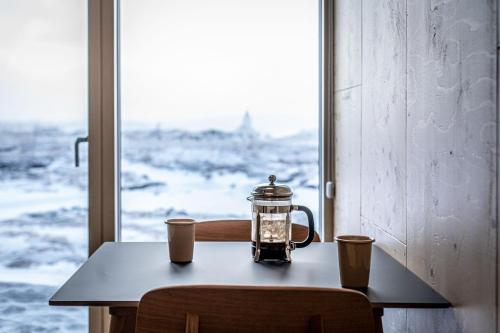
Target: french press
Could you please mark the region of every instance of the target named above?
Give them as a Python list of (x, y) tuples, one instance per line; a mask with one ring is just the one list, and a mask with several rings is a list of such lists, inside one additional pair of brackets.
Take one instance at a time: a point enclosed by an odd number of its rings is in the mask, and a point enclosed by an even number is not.
[[(252, 250), (252, 254), (255, 262), (266, 261), (270, 260), (277, 261), (291, 262), (291, 251), (297, 248), (301, 248), (305, 247), (311, 243), (314, 237), (314, 225), (313, 214), (307, 207), (298, 205), (292, 205), (291, 199), (293, 195), (292, 190), (288, 186), (280, 184), (275, 184), (276, 176), (272, 175), (268, 177), (269, 184), (261, 184), (254, 187), (248, 200), (252, 202), (252, 226), (251, 230)], [(291, 240), (291, 211), (303, 211), (307, 215), (308, 221), (308, 236), (303, 242), (295, 242)]]

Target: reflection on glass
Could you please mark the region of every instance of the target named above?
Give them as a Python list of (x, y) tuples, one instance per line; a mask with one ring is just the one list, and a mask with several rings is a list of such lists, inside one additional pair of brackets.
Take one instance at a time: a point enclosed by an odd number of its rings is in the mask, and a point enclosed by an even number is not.
[(86, 135), (87, 103), (87, 2), (80, 0), (54, 0), (50, 1), (28, 0), (0, 0), (0, 241), (0, 332), (86, 332), (88, 319), (86, 308), (60, 308), (48, 306), (48, 300), (55, 291), (78, 267), (87, 258), (87, 173), (85, 152), (80, 169), (74, 168), (73, 143), (76, 137)]
[[(303, 0), (216, 0), (212, 1), (152, 0), (121, 0), (121, 130), (122, 148), (121, 153), (122, 241), (166, 240), (162, 219), (187, 215), (196, 219), (251, 218), (250, 206), (246, 198), (255, 184), (266, 182), (268, 175), (273, 174), (294, 189), (294, 200), (312, 208), (318, 221), (318, 107), (319, 10), (317, 1)], [(297, 214), (295, 221), (304, 223), (302, 214)]]

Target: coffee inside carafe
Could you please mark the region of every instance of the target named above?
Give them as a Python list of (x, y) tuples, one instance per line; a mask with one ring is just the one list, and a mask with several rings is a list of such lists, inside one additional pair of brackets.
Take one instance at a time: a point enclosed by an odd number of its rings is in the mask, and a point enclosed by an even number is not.
[[(272, 213), (266, 212), (259, 212), (260, 227), (259, 231), (260, 241), (260, 256), (261, 260), (287, 260), (287, 245), (289, 238), (289, 224), (287, 224), (287, 218), (289, 218), (287, 213), (278, 213), (278, 207), (267, 207), (266, 211), (272, 211)], [(252, 241), (252, 253), (255, 257), (256, 246), (256, 242)]]
[[(286, 246), (287, 246), (285, 242), (281, 242), (277, 243), (260, 243), (260, 254), (261, 260), (268, 260), (287, 261), (287, 251)], [(252, 256), (255, 256), (256, 248), (256, 242), (252, 240)]]

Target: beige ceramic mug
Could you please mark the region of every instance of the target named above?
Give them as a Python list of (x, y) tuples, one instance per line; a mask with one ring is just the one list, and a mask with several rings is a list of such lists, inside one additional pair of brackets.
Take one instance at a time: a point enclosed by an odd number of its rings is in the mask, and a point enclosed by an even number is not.
[(376, 241), (372, 238), (366, 236), (350, 235), (344, 235), (335, 237), (338, 247), (338, 251), (341, 285), (348, 288), (365, 288), (368, 286), (370, 270), (372, 242)]
[(165, 221), (168, 229), (168, 244), (170, 261), (174, 263), (188, 263), (192, 261), (193, 257), (195, 234), (195, 222), (193, 219), (185, 218), (180, 218), (176, 219), (169, 219)]

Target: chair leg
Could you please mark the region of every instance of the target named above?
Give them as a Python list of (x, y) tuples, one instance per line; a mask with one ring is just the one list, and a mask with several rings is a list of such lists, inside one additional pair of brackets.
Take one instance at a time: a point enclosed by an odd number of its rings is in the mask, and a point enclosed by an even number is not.
[(111, 319), (109, 333), (134, 333), (135, 331), (136, 319), (137, 307), (110, 307), (109, 312), (111, 316)]
[(309, 323), (309, 333), (322, 333), (324, 332), (323, 321), (321, 315), (316, 315), (312, 317), (311, 316)]
[(384, 313), (384, 309), (382, 308), (373, 308), (373, 312), (375, 320), (376, 330), (377, 333), (383, 333), (382, 317)]
[(199, 317), (197, 314), (187, 313), (186, 316), (186, 322), (185, 333), (198, 333), (199, 327)]

